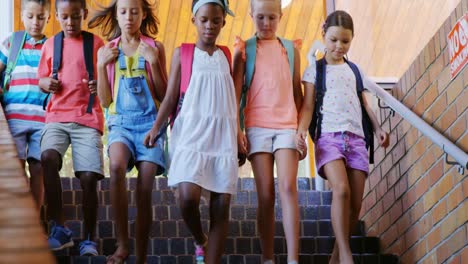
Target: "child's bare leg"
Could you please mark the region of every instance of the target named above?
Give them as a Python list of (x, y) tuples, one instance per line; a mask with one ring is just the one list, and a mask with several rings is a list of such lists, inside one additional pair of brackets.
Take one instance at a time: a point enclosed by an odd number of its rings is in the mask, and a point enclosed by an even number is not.
[(225, 241), (227, 236), (229, 221), (229, 213), (231, 194), (217, 193), (211, 192), (210, 203), (210, 227), (208, 239), (207, 253), (206, 258), (206, 263), (209, 264), (221, 263), (221, 258), (224, 251), (225, 245)]
[(131, 154), (126, 145), (119, 142), (115, 142), (109, 147), (110, 165), (110, 192), (111, 202), (113, 209), (116, 229), (117, 249), (113, 255), (115, 258), (122, 259), (127, 257), (129, 253), (128, 246), (128, 225), (127, 227), (128, 219), (128, 202), (126, 184), (126, 175), (127, 165), (131, 157)]
[(59, 171), (62, 165), (62, 159), (60, 153), (53, 149), (49, 149), (42, 152), (41, 157), (41, 162), (43, 167), (44, 177), (44, 188), (47, 201), (47, 219), (53, 220), (60, 225), (64, 225), (64, 220), (62, 200), (62, 191), (61, 182), (60, 178)]
[(30, 158), (28, 161), (30, 177), (30, 189), (36, 203), (37, 210), (39, 211), (43, 203), (44, 197), (43, 173), (41, 164), (38, 160)]
[(350, 224), (350, 230), (349, 228), (350, 235), (356, 230), (359, 218), (362, 203), (362, 199), (364, 191), (365, 183), (366, 177), (365, 179), (365, 174), (363, 171), (352, 169), (348, 169), (349, 180), (351, 195), (351, 201)]
[(137, 181), (136, 194), (137, 215), (136, 218), (136, 263), (146, 263), (147, 248), (149, 235), (152, 223), (152, 215), (151, 200), (154, 181), (158, 166), (151, 162), (140, 162), (137, 166), (139, 172)]
[(275, 152), (275, 157), (278, 174), (278, 183), (281, 203), (283, 222), (283, 226), (286, 238), (287, 244), (288, 262), (293, 261), (298, 261), (299, 243), (299, 213), (297, 191), (297, 179), (298, 157), (297, 151), (292, 149), (280, 149)]
[(202, 225), (201, 223), (199, 206), (201, 193), (201, 187), (193, 183), (187, 182), (179, 183), (178, 189), (179, 193), (179, 208), (180, 206), (182, 216), (188, 228), (194, 237), (195, 241), (198, 245), (203, 245), (206, 241), (206, 237), (203, 231)]
[(268, 153), (257, 153), (252, 155), (251, 162), (256, 184), (258, 201), (257, 220), (257, 225), (260, 237), (260, 240), (262, 251), (263, 260), (273, 260), (274, 256), (274, 243), (275, 221), (274, 211), (275, 197), (273, 169), (273, 165), (274, 159), (272, 154)]
[(97, 209), (98, 205), (97, 188), (97, 183), (99, 175), (93, 172), (77, 172), (76, 174), (80, 181), (81, 187), (83, 192), (82, 201), (82, 207), (84, 223), (84, 239), (94, 240), (96, 223), (97, 221)]
[(335, 160), (324, 165), (324, 171), (331, 186), (333, 196), (331, 210), (331, 216), (332, 224), (336, 239), (336, 242), (338, 246), (339, 252), (340, 263), (346, 264), (353, 263), (352, 255), (349, 244), (349, 229), (350, 209), (349, 211), (350, 203), (350, 190), (346, 168), (343, 160)]

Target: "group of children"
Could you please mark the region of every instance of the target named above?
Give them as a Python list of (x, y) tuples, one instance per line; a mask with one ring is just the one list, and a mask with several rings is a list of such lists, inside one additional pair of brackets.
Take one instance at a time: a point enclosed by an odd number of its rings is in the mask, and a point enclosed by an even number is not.
[[(80, 255), (98, 255), (94, 240), (97, 212), (97, 182), (104, 177), (102, 136), (105, 122), (108, 129), (108, 154), (110, 161), (110, 192), (116, 227), (117, 251), (107, 259), (107, 263), (123, 263), (129, 255), (128, 232), (128, 205), (125, 181), (126, 172), (134, 167), (138, 170), (136, 193), (136, 263), (145, 263), (149, 232), (152, 223), (151, 198), (154, 177), (168, 170), (169, 186), (176, 186), (181, 214), (195, 241), (195, 256), (197, 263), (220, 263), (228, 228), (231, 195), (235, 194), (240, 154), (246, 155), (252, 165), (258, 193), (257, 221), (264, 263), (274, 263), (274, 162), (276, 164), (289, 264), (298, 263), (299, 239), (299, 216), (296, 181), (298, 163), (307, 153), (306, 137), (309, 132), (314, 141), (317, 164), (320, 175), (329, 180), (333, 192), (332, 221), (336, 241), (330, 263), (353, 263), (349, 242), (350, 234), (357, 224), (369, 161), (368, 148), (372, 151), (374, 130), (380, 145), (388, 146), (388, 134), (382, 130), (362, 93), (368, 80), (359, 68), (345, 58), (351, 43), (354, 31), (351, 17), (345, 11), (336, 11), (327, 17), (323, 29), (326, 51), (324, 57), (307, 68), (302, 78), (305, 95), (303, 99), (301, 85), (299, 43), (277, 37), (276, 31), (282, 16), (281, 0), (251, 0), (251, 15), (257, 32), (250, 40), (237, 39), (232, 64), (229, 48), (215, 44), (228, 15), (234, 16), (227, 0), (192, 0), (192, 21), (199, 35), (195, 44), (184, 44), (174, 51), (168, 78), (165, 52), (162, 43), (154, 40), (158, 32), (158, 20), (148, 0), (114, 0), (106, 7), (97, 11), (88, 23), (90, 28), (98, 27), (109, 42), (105, 44), (100, 38), (82, 30), (82, 22), (89, 16), (85, 0), (55, 0), (55, 14), (63, 31), (47, 41), (42, 32), (49, 18), (50, 0), (22, 0), (22, 19), (25, 29), (20, 51), (11, 67), (13, 36), (4, 41), (0, 48), (0, 69), (10, 75), (3, 84), (3, 106), (23, 164), (28, 161), (31, 178), (31, 189), (38, 207), (42, 205), (43, 191), (47, 201), (47, 216), (50, 221), (49, 247), (54, 251), (73, 246), (72, 233), (64, 224), (60, 175), (63, 155), (71, 144), (74, 170), (83, 190), (84, 239), (80, 244)], [(209, 196), (210, 224), (208, 234), (204, 232), (201, 224), (199, 207), (201, 195)], [(170, 122), (171, 128), (168, 161), (164, 156), (165, 132)], [(106, 109), (105, 121), (101, 106)]]

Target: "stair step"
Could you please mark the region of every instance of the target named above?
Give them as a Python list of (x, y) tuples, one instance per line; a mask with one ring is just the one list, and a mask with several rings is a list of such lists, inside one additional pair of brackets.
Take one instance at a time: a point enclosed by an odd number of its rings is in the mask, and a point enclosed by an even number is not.
[[(150, 237), (161, 237), (165, 238), (178, 237), (192, 237), (183, 220), (179, 219), (177, 220), (157, 220), (153, 221), (150, 233)], [(300, 236), (303, 237), (330, 236), (334, 235), (331, 222), (330, 220), (300, 220)], [(258, 237), (257, 227), (255, 220), (231, 220), (228, 228), (228, 236), (233, 237)], [(108, 220), (98, 220), (96, 230), (96, 236), (99, 238), (110, 238), (115, 237), (115, 225), (114, 221)], [(64, 223), (73, 233), (73, 238), (79, 238), (83, 237), (83, 221), (79, 220), (68, 220)], [(284, 237), (283, 223), (280, 221), (275, 221), (275, 235)], [(364, 226), (364, 222), (358, 221), (358, 227), (353, 233), (353, 235), (360, 236), (365, 236)], [(129, 233), (130, 237), (135, 237), (135, 221), (132, 220), (128, 222)], [(205, 230), (208, 230), (208, 220), (202, 220), (202, 224)]]
[[(184, 255), (188, 255), (194, 252), (193, 239), (189, 237), (176, 237), (172, 238), (149, 238), (147, 251), (149, 255), (170, 255), (175, 256)], [(247, 237), (227, 237), (225, 247), (225, 254), (232, 255), (238, 255), (261, 254), (260, 242), (258, 237), (253, 238)], [(331, 254), (334, 243), (334, 237), (300, 237), (300, 254)], [(353, 236), (350, 241), (351, 250), (355, 254), (379, 254), (379, 247), (378, 238), (374, 237), (365, 237)], [(105, 255), (111, 255), (116, 249), (116, 238), (97, 239), (98, 251)], [(79, 255), (79, 239), (74, 239), (74, 246), (54, 253), (59, 256), (75, 256)], [(274, 237), (274, 252), (278, 254), (287, 254), (286, 241), (284, 237)], [(135, 241), (132, 237), (129, 241), (129, 248), (130, 254), (134, 254), (135, 245)]]
[[(366, 264), (398, 264), (399, 260), (397, 256), (384, 254), (359, 254), (353, 255), (355, 263)], [(194, 264), (194, 257), (191, 255), (184, 255), (174, 256), (164, 255), (160, 256), (150, 255), (147, 258), (147, 264)], [(72, 257), (66, 256), (57, 256), (56, 259), (59, 264), (106, 264), (106, 256), (87, 257), (73, 256)], [(222, 260), (222, 264), (256, 264), (261, 263), (261, 255), (249, 254), (251, 255), (225, 255)], [(299, 257), (299, 264), (308, 264), (313, 263), (324, 264), (328, 263), (330, 255), (322, 254), (301, 254)], [(287, 255), (281, 254), (276, 256), (276, 264), (287, 264)], [(135, 263), (135, 258), (132, 254), (125, 263), (127, 264), (131, 264)]]

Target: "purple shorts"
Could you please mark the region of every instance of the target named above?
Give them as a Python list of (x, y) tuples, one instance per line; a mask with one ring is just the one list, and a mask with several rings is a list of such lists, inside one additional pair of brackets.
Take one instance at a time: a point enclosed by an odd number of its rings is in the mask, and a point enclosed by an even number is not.
[(333, 133), (322, 133), (320, 137), (316, 142), (315, 147), (315, 155), (317, 168), (320, 176), (326, 179), (326, 176), (324, 175), (323, 166), (328, 163), (335, 160), (343, 159), (347, 168), (355, 169), (364, 171), (367, 177), (369, 170), (369, 159), (368, 152), (366, 148), (365, 139), (350, 132), (335, 132)]

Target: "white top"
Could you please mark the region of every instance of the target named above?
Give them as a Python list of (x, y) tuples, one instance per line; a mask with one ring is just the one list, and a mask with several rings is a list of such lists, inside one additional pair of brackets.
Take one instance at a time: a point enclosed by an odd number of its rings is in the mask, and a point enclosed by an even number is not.
[[(359, 136), (364, 137), (362, 125), (362, 114), (359, 100), (356, 89), (356, 79), (354, 73), (347, 63), (336, 65), (327, 64), (326, 69), (326, 90), (321, 111), (323, 116), (321, 128), (321, 132), (342, 132), (347, 131), (355, 134)], [(315, 84), (316, 78), (316, 65), (313, 64), (305, 69), (302, 81)], [(367, 83), (369, 81), (363, 73), (361, 69), (359, 69), (365, 87), (368, 87)]]
[(180, 111), (174, 123), (169, 146), (169, 161), (170, 167), (168, 175), (170, 187), (182, 182), (189, 182), (194, 183), (209, 191), (234, 194), (237, 190), (238, 168), (237, 151), (237, 110), (235, 90), (228, 61), (223, 52), (218, 48), (211, 57), (206, 51), (195, 48), (190, 82)]

